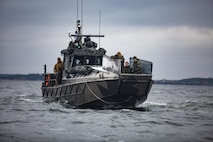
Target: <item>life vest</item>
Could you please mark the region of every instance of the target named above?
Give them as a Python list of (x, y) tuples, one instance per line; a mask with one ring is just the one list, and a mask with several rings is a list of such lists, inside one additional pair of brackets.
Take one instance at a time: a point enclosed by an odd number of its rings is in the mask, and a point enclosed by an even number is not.
[(50, 78), (50, 74), (47, 74), (45, 81), (45, 85), (48, 86), (49, 86)]

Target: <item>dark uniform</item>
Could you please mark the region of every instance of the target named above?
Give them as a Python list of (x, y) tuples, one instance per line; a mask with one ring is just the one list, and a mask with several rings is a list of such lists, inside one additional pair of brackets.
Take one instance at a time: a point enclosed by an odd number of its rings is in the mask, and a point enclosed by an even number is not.
[(137, 57), (133, 57), (134, 63), (133, 64), (133, 68), (132, 72), (136, 74), (141, 74), (142, 72), (142, 64)]
[(125, 62), (125, 64), (122, 72), (125, 73), (130, 73), (131, 71), (131, 69), (128, 62)]

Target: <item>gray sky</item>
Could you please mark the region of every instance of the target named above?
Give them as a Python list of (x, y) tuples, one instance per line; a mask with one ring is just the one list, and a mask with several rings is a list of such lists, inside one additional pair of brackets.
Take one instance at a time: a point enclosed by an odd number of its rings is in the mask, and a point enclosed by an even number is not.
[[(213, 1), (211, 0), (118, 0), (84, 0), (83, 11), (83, 34), (99, 34), (99, 10), (101, 10), (101, 34), (106, 35), (101, 40), (101, 46), (107, 50), (107, 55), (112, 55), (119, 51), (121, 51), (127, 61), (133, 55), (143, 59), (152, 61), (154, 65), (153, 72), (153, 79), (179, 79), (193, 77), (213, 77)], [(77, 0), (0, 0), (0, 73), (19, 73), (23, 74), (34, 73), (43, 73), (43, 65), (47, 64), (47, 72), (53, 72), (53, 67), (56, 62), (57, 57), (61, 57), (60, 51), (68, 46), (70, 40), (67, 33), (71, 31), (74, 33), (76, 29), (77, 11)], [(79, 0), (79, 20), (81, 16), (80, 6), (81, 0)], [(97, 43), (99, 39), (94, 39)]]

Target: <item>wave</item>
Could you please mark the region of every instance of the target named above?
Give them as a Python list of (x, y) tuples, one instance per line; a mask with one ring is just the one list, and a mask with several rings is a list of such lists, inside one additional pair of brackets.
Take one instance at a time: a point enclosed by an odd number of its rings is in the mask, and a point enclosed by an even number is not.
[(1, 103), (2, 101), (2, 104), (7, 105), (14, 104), (29, 103), (39, 103), (43, 102), (43, 101), (42, 97), (33, 95), (34, 94), (30, 95), (23, 94), (16, 96), (10, 96), (2, 97), (0, 100)]
[(64, 128), (49, 128), (49, 130), (54, 131), (66, 131), (66, 129)]
[(167, 104), (168, 103), (164, 103), (154, 102), (144, 102), (143, 105), (147, 106), (151, 106), (149, 105), (154, 106), (166, 106)]
[(167, 103), (153, 102), (144, 102), (144, 103), (139, 105), (139, 106), (136, 107), (139, 108), (144, 108), (146, 110), (150, 110), (152, 108), (165, 108), (168, 104)]
[(0, 124), (6, 124), (19, 123), (27, 123), (25, 121), (19, 120), (10, 120), (6, 121), (0, 121)]
[(58, 113), (71, 113), (68, 111), (57, 108), (52, 108), (48, 110), (50, 111), (49, 112), (53, 113), (57, 112)]
[(173, 102), (145, 102), (137, 107), (142, 108), (143, 108), (147, 111), (169, 111), (170, 109), (170, 111), (174, 110), (172, 111), (181, 110), (197, 110), (205, 108), (209, 109), (207, 108), (213, 109), (213, 101), (209, 100), (210, 101), (207, 101), (203, 102), (205, 101), (193, 100), (185, 100), (187, 101)]

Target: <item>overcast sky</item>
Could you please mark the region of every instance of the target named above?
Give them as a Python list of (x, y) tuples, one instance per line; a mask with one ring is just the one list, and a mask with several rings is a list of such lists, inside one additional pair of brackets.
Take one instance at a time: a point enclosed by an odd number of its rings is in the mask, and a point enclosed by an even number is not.
[[(99, 34), (99, 10), (101, 10), (101, 34), (105, 34), (105, 38), (101, 38), (101, 46), (107, 50), (107, 55), (112, 55), (119, 51), (124, 55), (126, 61), (133, 56), (153, 62), (153, 79), (178, 79), (194, 77), (213, 77), (213, 0), (83, 0), (83, 34)], [(57, 57), (61, 57), (60, 50), (67, 48), (69, 42), (68, 31), (75, 32), (76, 28), (77, 12), (77, 0), (0, 0), (0, 73), (20, 74), (37, 73), (43, 73), (43, 65), (47, 63), (47, 71), (52, 73), (53, 67), (56, 62)], [(80, 6), (81, 0), (79, 0), (79, 9), (78, 16), (81, 20), (81, 13)], [(97, 43), (99, 39), (94, 39)]]

